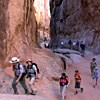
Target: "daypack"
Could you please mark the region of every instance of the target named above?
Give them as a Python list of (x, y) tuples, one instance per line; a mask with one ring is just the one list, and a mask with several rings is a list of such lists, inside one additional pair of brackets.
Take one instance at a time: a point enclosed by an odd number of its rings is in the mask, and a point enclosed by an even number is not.
[(27, 75), (27, 69), (26, 65), (22, 64), (20, 64), (19, 62), (18, 67), (20, 70), (20, 65), (24, 66), (23, 67), (24, 71), (24, 75)]
[(37, 70), (38, 75), (40, 72), (38, 67), (36, 63), (32, 63), (33, 66), (34, 64)]
[(36, 77), (36, 71), (33, 65), (29, 66), (31, 67), (27, 66), (27, 77), (25, 78), (29, 78)]
[(19, 76), (20, 74), (20, 65), (22, 65), (24, 70), (23, 74), (26, 75), (27, 73), (27, 69), (25, 65), (24, 64), (20, 64), (19, 62), (18, 67), (19, 68), (13, 67), (13, 71), (14, 71), (16, 76)]
[(62, 76), (60, 79), (60, 86), (63, 86), (68, 84), (68, 77), (63, 78)]
[(96, 62), (91, 62), (90, 68), (93, 69), (97, 66)]

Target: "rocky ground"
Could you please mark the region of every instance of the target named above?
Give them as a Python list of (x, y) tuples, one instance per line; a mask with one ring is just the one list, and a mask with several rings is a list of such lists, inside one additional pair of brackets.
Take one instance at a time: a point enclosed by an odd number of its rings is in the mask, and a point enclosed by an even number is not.
[[(37, 56), (37, 64), (39, 65), (40, 71), (39, 79), (37, 80), (35, 85), (38, 91), (36, 96), (29, 96), (31, 95), (25, 96), (23, 91), (20, 87), (20, 85), (18, 85), (20, 95), (16, 96), (12, 95), (13, 93), (13, 91), (11, 87), (12, 77), (13, 79), (13, 73), (10, 67), (5, 68), (3, 72), (3, 70), (1, 70), (0, 75), (0, 100), (6, 100), (9, 96), (9, 99), (8, 100), (23, 100), (21, 99), (28, 100), (32, 100), (33, 98), (36, 100), (61, 100), (61, 98), (59, 90), (59, 86), (58, 79), (62, 71), (63, 65), (62, 61), (56, 53), (55, 54), (51, 51), (50, 50), (46, 50), (42, 51), (43, 50), (37, 50), (37, 54), (33, 56)], [(100, 84), (95, 88), (93, 87), (94, 83), (94, 82), (90, 75), (90, 71), (89, 67), (90, 61), (94, 55), (90, 52), (86, 52), (86, 56), (84, 58), (77, 54), (70, 54), (70, 56), (73, 61), (73, 64), (69, 67), (68, 65), (66, 72), (69, 77), (71, 82), (67, 90), (66, 95), (66, 100), (100, 100), (98, 99), (100, 96)], [(74, 95), (74, 71), (77, 69), (79, 69), (82, 75), (82, 87), (84, 88), (84, 92), (82, 93), (77, 94), (79, 95)], [(99, 60), (100, 62), (99, 54), (97, 57), (96, 55), (98, 66), (100, 69), (99, 64)], [(72, 64), (72, 61), (68, 60), (68, 57), (66, 61), (70, 61), (69, 62), (69, 66), (71, 62)], [(28, 79), (27, 81), (27, 86), (28, 84)], [(98, 84), (100, 81), (100, 79), (99, 81)], [(40, 55), (41, 53), (41, 57)], [(35, 59), (34, 60), (35, 62)]]

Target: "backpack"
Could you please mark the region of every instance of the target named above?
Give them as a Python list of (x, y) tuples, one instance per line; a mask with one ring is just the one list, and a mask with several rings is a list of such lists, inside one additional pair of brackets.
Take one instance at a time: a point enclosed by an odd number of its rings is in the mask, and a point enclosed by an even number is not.
[(68, 84), (68, 77), (63, 78), (62, 76), (60, 79), (60, 86), (63, 86)]
[(93, 69), (97, 66), (96, 62), (91, 62), (91, 64), (90, 68)]
[(34, 68), (33, 69), (33, 65), (29, 66), (31, 67), (27, 66), (27, 78), (30, 77), (30, 78), (35, 75), (36, 77), (36, 72)]
[(20, 65), (22, 65), (24, 70), (23, 75), (26, 75), (27, 73), (27, 68), (24, 64), (20, 64), (19, 62), (18, 67), (19, 68), (13, 67), (13, 71), (15, 72), (15, 76), (19, 76), (20, 74)]
[(24, 66), (23, 67), (24, 71), (24, 73), (22, 74), (27, 75), (27, 69), (26, 65), (22, 64), (21, 64), (19, 62), (18, 67), (20, 70), (20, 65)]
[(33, 66), (34, 64), (37, 70), (38, 75), (40, 72), (38, 67), (36, 63), (32, 63)]

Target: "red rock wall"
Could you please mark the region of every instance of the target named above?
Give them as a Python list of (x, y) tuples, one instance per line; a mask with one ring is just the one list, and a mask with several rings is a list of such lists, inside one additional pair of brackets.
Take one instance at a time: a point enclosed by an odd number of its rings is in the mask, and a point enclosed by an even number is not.
[(36, 21), (34, 13), (33, 2), (33, 0), (0, 0), (0, 9), (1, 7), (0, 12), (0, 58), (6, 58), (6, 57), (8, 58), (14, 56), (18, 56), (23, 57), (28, 56), (29, 52), (34, 48), (32, 47), (37, 47), (37, 42), (35, 41), (37, 41), (36, 37), (37, 27)]
[(7, 20), (8, 22), (7, 18), (8, 16), (7, 15), (8, 13), (7, 12), (9, 0), (5, 1), (7, 0), (0, 0), (0, 58), (5, 58), (7, 54), (7, 30), (6, 32), (8, 25)]

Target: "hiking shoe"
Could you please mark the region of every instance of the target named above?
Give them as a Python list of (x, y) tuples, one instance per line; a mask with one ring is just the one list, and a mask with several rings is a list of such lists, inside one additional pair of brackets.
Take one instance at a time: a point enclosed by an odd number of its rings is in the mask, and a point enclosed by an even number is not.
[(26, 91), (25, 94), (28, 95), (29, 95), (29, 92)]
[(30, 93), (32, 95), (36, 95), (36, 93), (32, 93), (34, 92)]
[(95, 88), (97, 86), (94, 85), (93, 87)]
[(98, 83), (94, 84), (97, 85), (97, 84)]
[(74, 94), (74, 95), (78, 94), (78, 92), (77, 90)]
[(32, 91), (32, 95), (36, 95), (36, 92), (38, 91)]
[(83, 88), (81, 88), (81, 94), (83, 92)]
[(16, 93), (12, 93), (15, 95), (18, 95), (17, 91)]
[(34, 91), (33, 94), (36, 94), (37, 92), (38, 91)]

